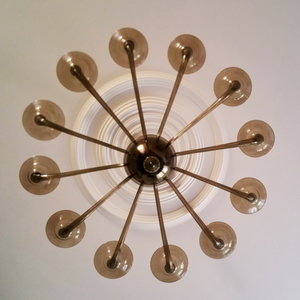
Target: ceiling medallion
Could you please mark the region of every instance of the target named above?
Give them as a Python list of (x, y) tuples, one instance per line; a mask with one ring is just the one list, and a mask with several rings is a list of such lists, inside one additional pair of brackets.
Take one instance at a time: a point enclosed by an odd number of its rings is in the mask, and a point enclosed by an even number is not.
[[(155, 135), (162, 119), (174, 84), (174, 76), (165, 73), (144, 71), (138, 73), (138, 81), (145, 121), (147, 125), (147, 133)], [(114, 121), (101, 107), (95, 100), (94, 97), (90, 97), (79, 112), (72, 130), (92, 136), (123, 148), (127, 148), (129, 141), (126, 135)], [(141, 135), (141, 129), (135, 97), (132, 87), (131, 74), (116, 78), (106, 84), (97, 91), (106, 101), (136, 139)], [(182, 82), (171, 111), (163, 135), (168, 141), (186, 125), (186, 120), (193, 119), (200, 111), (204, 111), (207, 107), (193, 86), (186, 82)], [(220, 118), (215, 118), (214, 114), (210, 114), (180, 138), (173, 146), (176, 151), (201, 148), (205, 145), (221, 144), (228, 138)], [(96, 165), (113, 164), (124, 160), (123, 153), (73, 137), (70, 150), (72, 169), (83, 169)], [(215, 151), (193, 155), (186, 155), (177, 157), (177, 166), (198, 173), (215, 181), (223, 181), (228, 163), (228, 152)], [(115, 186), (126, 176), (125, 168), (119, 168), (110, 171), (85, 174), (84, 176), (76, 176), (77, 181), (84, 195), (92, 205), (102, 197), (104, 192)], [(173, 181), (180, 190), (198, 212), (209, 203), (218, 189), (176, 171)], [(130, 180), (123, 189), (117, 192), (98, 208), (101, 213), (123, 223), (126, 219), (136, 192), (136, 183)], [(143, 229), (159, 229), (157, 215), (156, 204), (154, 199), (152, 186), (144, 186), (130, 226)], [(162, 182), (159, 187), (160, 200), (162, 208), (165, 227), (175, 226), (189, 219), (190, 215), (178, 199), (168, 184)]]
[[(148, 52), (147, 42), (143, 35), (135, 29), (125, 28), (116, 32), (112, 37), (109, 44), (110, 53), (114, 61), (121, 66), (131, 70), (132, 83), (126, 80), (113, 84), (102, 93), (95, 90), (93, 86), (97, 79), (97, 66), (91, 57), (81, 52), (69, 52), (60, 59), (57, 66), (57, 76), (62, 85), (71, 91), (80, 92), (88, 90), (92, 96), (78, 116), (74, 130), (64, 127), (65, 123), (64, 114), (56, 104), (47, 100), (37, 100), (26, 108), (23, 115), (23, 124), (25, 129), (32, 137), (42, 140), (51, 140), (63, 132), (74, 137), (71, 144), (71, 154), (75, 171), (62, 172), (53, 160), (44, 156), (35, 156), (25, 161), (20, 170), (20, 182), (26, 190), (37, 195), (48, 194), (56, 188), (61, 178), (80, 175), (80, 185), (93, 205), (81, 215), (69, 210), (60, 211), (51, 216), (46, 225), (46, 234), (51, 243), (62, 248), (73, 247), (81, 241), (85, 233), (85, 221), (94, 211), (108, 203), (107, 199), (123, 198), (124, 202), (120, 209), (113, 201), (105, 209), (112, 214), (125, 219), (125, 224), (118, 242), (112, 241), (102, 245), (95, 253), (94, 264), (97, 271), (103, 276), (109, 278), (118, 278), (124, 276), (132, 266), (133, 256), (129, 247), (124, 243), (131, 221), (136, 224), (145, 223), (151, 227), (155, 223), (151, 206), (155, 203), (163, 245), (153, 254), (150, 265), (153, 275), (163, 282), (173, 282), (179, 280), (187, 272), (188, 258), (182, 249), (168, 243), (165, 227), (166, 223), (183, 218), (182, 210), (188, 211), (202, 229), (199, 244), (204, 253), (210, 257), (218, 259), (226, 257), (236, 248), (236, 236), (234, 231), (228, 224), (216, 222), (206, 225), (194, 210), (192, 201), (202, 201), (210, 195), (212, 186), (229, 192), (232, 205), (240, 212), (247, 214), (255, 213), (262, 208), (266, 200), (266, 190), (261, 182), (253, 178), (242, 178), (231, 188), (216, 181), (221, 171), (222, 152), (217, 150), (239, 147), (249, 157), (260, 157), (269, 152), (273, 146), (275, 140), (273, 130), (265, 122), (256, 120), (248, 122), (240, 129), (236, 141), (224, 144), (219, 138), (219, 129), (210, 113), (221, 104), (236, 106), (245, 102), (251, 94), (251, 80), (245, 71), (234, 67), (228, 68), (220, 72), (215, 80), (214, 89), (217, 100), (207, 108), (198, 106), (192, 101), (185, 101), (185, 97), (193, 100), (192, 91), (180, 85), (184, 74), (191, 74), (199, 70), (204, 63), (206, 55), (204, 46), (199, 39), (191, 35), (179, 35), (170, 45), (168, 51), (169, 62), (178, 73), (174, 84), (170, 85), (170, 80), (160, 74), (143, 76), (139, 76), (139, 86), (135, 68), (146, 60)], [(105, 196), (101, 191), (101, 182), (112, 188)], [(205, 128), (212, 133), (212, 142), (210, 147), (210, 139), (201, 135)], [(175, 199), (182, 204), (173, 209), (168, 204)], [(198, 135), (195, 125), (200, 121), (202, 127)], [(215, 156), (208, 156), (209, 151), (215, 151)], [(149, 216), (144, 216), (147, 209), (151, 208)], [(194, 119), (187, 124), (191, 117), (195, 113)], [(98, 174), (104, 174), (100, 181)], [(187, 107), (193, 111), (186, 113)], [(198, 189), (200, 181), (203, 185)], [(134, 219), (135, 211), (138, 216)]]

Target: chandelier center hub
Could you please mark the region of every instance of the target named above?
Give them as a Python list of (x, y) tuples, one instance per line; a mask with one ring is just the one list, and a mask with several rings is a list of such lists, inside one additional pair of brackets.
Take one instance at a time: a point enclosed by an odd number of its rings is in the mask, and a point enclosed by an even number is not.
[(160, 168), (160, 162), (159, 158), (158, 158), (154, 156), (148, 156), (144, 161), (143, 166), (145, 170), (149, 173), (153, 173), (157, 172)]
[(124, 161), (127, 174), (132, 176), (133, 181), (137, 182), (138, 184), (142, 182), (146, 185), (150, 185), (157, 184), (170, 177), (174, 171), (173, 169), (176, 165), (176, 157), (174, 156), (175, 152), (172, 146), (162, 137), (158, 138), (154, 135), (148, 135), (147, 138), (142, 136), (135, 141), (138, 143), (131, 143), (127, 149), (128, 154), (125, 154)]

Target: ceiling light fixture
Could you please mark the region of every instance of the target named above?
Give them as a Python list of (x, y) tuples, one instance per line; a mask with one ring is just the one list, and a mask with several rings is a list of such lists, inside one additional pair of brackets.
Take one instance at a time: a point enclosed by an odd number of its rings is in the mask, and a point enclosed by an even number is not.
[(110, 53), (114, 61), (122, 67), (130, 68), (139, 118), (139, 135), (135, 138), (106, 102), (93, 87), (97, 79), (97, 66), (90, 56), (81, 52), (69, 52), (60, 59), (57, 66), (57, 76), (62, 85), (71, 91), (80, 92), (88, 90), (117, 124), (130, 141), (126, 148), (117, 146), (66, 128), (63, 112), (55, 103), (45, 100), (35, 101), (26, 108), (23, 115), (23, 124), (27, 132), (33, 137), (40, 140), (51, 140), (62, 132), (121, 153), (124, 159), (119, 163), (65, 172), (61, 172), (56, 163), (48, 157), (36, 156), (28, 159), (20, 168), (20, 182), (26, 190), (37, 195), (48, 194), (56, 188), (61, 178), (92, 172), (111, 169), (124, 168), (128, 176), (81, 215), (69, 210), (59, 211), (50, 217), (46, 226), (46, 234), (51, 243), (62, 248), (72, 247), (81, 241), (85, 233), (85, 220), (113, 194), (128, 182), (133, 181), (137, 189), (136, 194), (118, 242), (114, 241), (102, 245), (96, 252), (94, 259), (95, 268), (102, 275), (108, 278), (119, 278), (126, 274), (132, 266), (133, 258), (131, 250), (124, 242), (140, 196), (144, 187), (151, 188), (156, 205), (163, 246), (154, 253), (151, 260), (151, 269), (155, 277), (164, 282), (173, 282), (181, 278), (187, 271), (188, 259), (184, 251), (179, 247), (168, 244), (162, 212), (158, 185), (165, 184), (174, 192), (191, 215), (202, 229), (200, 236), (200, 246), (206, 255), (216, 259), (227, 257), (235, 248), (237, 239), (234, 230), (227, 224), (220, 222), (205, 224), (179, 190), (173, 179), (177, 172), (229, 192), (232, 204), (238, 211), (247, 214), (255, 213), (262, 208), (266, 200), (266, 190), (261, 182), (253, 178), (242, 178), (232, 188), (181, 168), (177, 162), (179, 157), (192, 154), (238, 147), (249, 157), (260, 157), (269, 152), (274, 143), (274, 133), (270, 126), (264, 122), (256, 120), (248, 122), (240, 129), (236, 141), (219, 145), (175, 152), (173, 143), (222, 103), (229, 106), (236, 106), (245, 102), (251, 94), (251, 81), (247, 73), (238, 68), (233, 67), (222, 70), (215, 80), (214, 89), (217, 100), (169, 140), (163, 137), (164, 129), (184, 74), (191, 74), (200, 69), (204, 63), (206, 55), (205, 48), (199, 39), (191, 35), (180, 35), (169, 45), (168, 58), (171, 65), (178, 73), (168, 103), (156, 134), (148, 134), (135, 68), (144, 62), (148, 53), (147, 41), (141, 33), (134, 29), (125, 28), (116, 32), (112, 37), (109, 44)]

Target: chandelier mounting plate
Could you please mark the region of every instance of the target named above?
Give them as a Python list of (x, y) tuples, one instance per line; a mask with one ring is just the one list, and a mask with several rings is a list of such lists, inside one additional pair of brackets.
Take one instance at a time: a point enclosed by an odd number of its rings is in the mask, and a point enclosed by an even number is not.
[(172, 146), (168, 146), (168, 142), (162, 138), (157, 139), (157, 136), (147, 136), (146, 140), (144, 137), (137, 139), (137, 146), (135, 143), (131, 143), (127, 149), (128, 153), (129, 154), (125, 154), (124, 162), (127, 166), (125, 168), (128, 175), (133, 175), (132, 179), (139, 184), (143, 182), (146, 185), (150, 185), (157, 184), (163, 182), (166, 178), (170, 178), (174, 174), (174, 170), (172, 168), (176, 166), (176, 157), (174, 156), (175, 152)]

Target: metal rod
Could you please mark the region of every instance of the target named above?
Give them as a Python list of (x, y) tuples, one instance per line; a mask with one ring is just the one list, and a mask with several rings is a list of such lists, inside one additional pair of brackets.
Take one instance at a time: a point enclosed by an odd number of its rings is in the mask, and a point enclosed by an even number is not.
[(210, 231), (206, 225), (202, 220), (196, 213), (190, 205), (178, 190), (171, 180), (167, 179), (166, 180), (170, 186), (177, 195), (178, 197), (189, 212), (201, 228), (206, 235), (214, 245), (216, 248), (220, 249), (224, 246), (223, 241), (219, 239)]
[(92, 206), (84, 213), (71, 223), (67, 226), (65, 228), (61, 228), (58, 233), (60, 237), (64, 238), (68, 237), (71, 232), (78, 226), (87, 218), (88, 218), (90, 214), (94, 212), (100, 205), (104, 203), (104, 201), (108, 198), (130, 180), (132, 176), (129, 176), (126, 178), (115, 187)]
[(186, 170), (176, 167), (173, 168), (173, 169), (187, 175), (211, 185), (215, 186), (228, 192), (236, 195), (249, 201), (250, 202), (252, 202), (256, 200), (255, 196), (253, 193), (249, 194), (245, 193), (227, 186), (214, 181), (196, 174), (190, 172)]
[(129, 213), (125, 223), (123, 229), (116, 247), (114, 253), (112, 257), (107, 264), (108, 267), (114, 269), (117, 265), (117, 257), (125, 241), (129, 227), (137, 205), (138, 201), (139, 198), (143, 188), (143, 182), (142, 182), (139, 187), (136, 194), (135, 198), (133, 202)]
[(188, 47), (185, 47), (182, 51), (182, 60), (181, 65), (178, 72), (169, 101), (164, 115), (158, 131), (157, 134), (157, 139), (159, 139), (162, 133), (167, 119), (174, 101), (176, 95), (182, 79), (188, 63), (189, 59), (192, 54), (192, 49)]
[(157, 210), (160, 227), (160, 228), (162, 239), (164, 250), (166, 264), (165, 269), (167, 273), (173, 273), (175, 269), (175, 267), (173, 263), (169, 247), (165, 230), (164, 223), (162, 215), (161, 207), (160, 202), (158, 190), (156, 184), (154, 183), (153, 185), (156, 203)]
[(119, 164), (114, 164), (105, 166), (101, 166), (90, 168), (65, 172), (50, 174), (32, 173), (31, 176), (31, 180), (36, 183), (53, 179), (61, 178), (78, 175), (88, 173), (99, 171), (116, 168), (125, 166), (128, 164), (121, 163)]
[(127, 53), (131, 72), (133, 85), (136, 98), (139, 115), (141, 124), (142, 132), (146, 140), (147, 137), (147, 133), (145, 125), (144, 117), (141, 103), (138, 85), (137, 81), (135, 65), (133, 53), (134, 47), (135, 46), (133, 42), (128, 40), (124, 43), (124, 47)]
[(62, 132), (94, 143), (110, 148), (114, 150), (128, 154), (128, 152), (124, 149), (120, 148), (93, 138), (79, 133), (66, 128), (50, 121), (44, 116), (43, 115), (39, 115), (35, 117), (35, 123), (40, 126), (45, 126)]
[(240, 83), (237, 81), (233, 81), (230, 85), (227, 91), (210, 106), (190, 123), (178, 133), (171, 139), (169, 140), (168, 145), (169, 146), (170, 145), (182, 135), (191, 128), (212, 111), (226, 100), (235, 92), (240, 89)]
[(74, 65), (70, 67), (70, 70), (72, 75), (74, 75), (87, 89), (95, 98), (110, 115), (116, 122), (130, 139), (132, 142), (136, 143), (135, 139), (133, 137), (129, 132), (127, 129), (115, 114), (94, 88), (82, 72), (80, 66)]
[(208, 152), (209, 151), (219, 150), (233, 148), (238, 147), (244, 145), (258, 145), (262, 143), (263, 142), (263, 138), (262, 140), (261, 137), (264, 138), (259, 134), (258, 134), (253, 137), (248, 139), (247, 139), (234, 142), (217, 145), (209, 147), (202, 148), (184, 151), (177, 152), (172, 156), (178, 156), (196, 153)]

